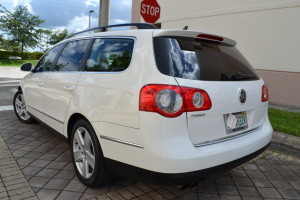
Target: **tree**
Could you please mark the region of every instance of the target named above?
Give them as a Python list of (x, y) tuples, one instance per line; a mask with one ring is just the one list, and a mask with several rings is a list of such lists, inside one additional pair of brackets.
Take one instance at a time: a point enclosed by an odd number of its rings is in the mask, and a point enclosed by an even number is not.
[(0, 37), (0, 49), (4, 49), (4, 50), (17, 52), (21, 51), (21, 45), (20, 47), (19, 43), (10, 41), (11, 40), (6, 40), (1, 34)]
[(50, 36), (49, 41), (47, 43), (51, 45), (53, 45), (61, 41), (67, 37), (68, 35), (68, 31), (66, 28), (62, 30), (57, 30), (51, 33)]
[(44, 31), (44, 30), (38, 28), (40, 24), (45, 21), (36, 16), (30, 14), (26, 6), (17, 6), (13, 12), (8, 11), (5, 7), (0, 4), (0, 14), (2, 14), (0, 17), (0, 28), (4, 33), (8, 35), (8, 37), (12, 43), (19, 42), (17, 43), (21, 44), (22, 53), (24, 52), (24, 48), (34, 48), (39, 46), (39, 38)]

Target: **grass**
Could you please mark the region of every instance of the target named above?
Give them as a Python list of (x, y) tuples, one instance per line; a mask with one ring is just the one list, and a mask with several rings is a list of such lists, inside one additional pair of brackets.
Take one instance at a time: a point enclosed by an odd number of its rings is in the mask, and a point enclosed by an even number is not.
[(35, 66), (35, 64), (39, 61), (37, 60), (17, 60), (10, 59), (6, 60), (0, 60), (0, 66), (8, 66), (15, 67), (19, 67), (24, 63), (32, 63), (33, 66)]
[(280, 110), (269, 108), (269, 118), (271, 123), (274, 130), (275, 131), (276, 131), (288, 134), (300, 137), (300, 113), (297, 113)]

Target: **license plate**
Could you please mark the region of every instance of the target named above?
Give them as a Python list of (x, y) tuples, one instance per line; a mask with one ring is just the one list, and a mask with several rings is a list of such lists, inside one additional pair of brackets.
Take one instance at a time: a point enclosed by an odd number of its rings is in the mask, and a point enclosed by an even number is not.
[(246, 114), (246, 112), (239, 112), (237, 113), (233, 113), (225, 115), (225, 120), (226, 130), (228, 134), (233, 133), (238, 131), (247, 129), (248, 127), (247, 119)]

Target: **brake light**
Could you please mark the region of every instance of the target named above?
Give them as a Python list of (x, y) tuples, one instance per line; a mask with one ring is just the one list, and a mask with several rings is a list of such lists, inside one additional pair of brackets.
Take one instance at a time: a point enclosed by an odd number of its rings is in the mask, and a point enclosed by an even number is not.
[(209, 110), (211, 107), (212, 106), (210, 98), (206, 91), (200, 89), (184, 87), (181, 87), (182, 90), (184, 94), (185, 103), (186, 111), (189, 112), (194, 111)]
[(262, 99), (261, 97), (262, 102), (265, 102), (269, 100), (268, 88), (266, 84), (265, 83), (262, 87)]
[(214, 40), (218, 41), (222, 41), (225, 40), (221, 37), (207, 34), (201, 34), (197, 35), (197, 37), (202, 38)]
[(168, 85), (146, 85), (141, 89), (140, 96), (140, 102), (139, 109), (140, 111), (155, 112), (159, 113), (163, 116), (172, 118), (180, 116), (184, 112), (195, 111), (206, 110), (211, 108), (211, 102), (209, 97), (207, 93), (203, 90), (193, 88), (183, 87)]

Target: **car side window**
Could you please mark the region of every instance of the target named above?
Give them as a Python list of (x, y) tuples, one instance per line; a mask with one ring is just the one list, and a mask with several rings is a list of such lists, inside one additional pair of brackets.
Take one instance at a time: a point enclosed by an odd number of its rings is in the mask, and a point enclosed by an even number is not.
[(68, 43), (63, 50), (54, 68), (54, 71), (77, 71), (80, 65), (83, 58), (85, 52), (90, 41), (91, 40), (76, 40), (78, 41), (74, 41), (68, 42)]
[(101, 39), (96, 39), (93, 45), (87, 60), (85, 67), (86, 71), (105, 72), (119, 71), (123, 71), (129, 67), (132, 57), (133, 50), (134, 44), (134, 40), (125, 38), (103, 38)]
[(57, 55), (60, 51), (62, 47), (65, 44), (60, 44), (49, 51), (43, 56), (37, 64), (35, 68), (35, 72), (45, 72), (50, 71), (52, 64)]

